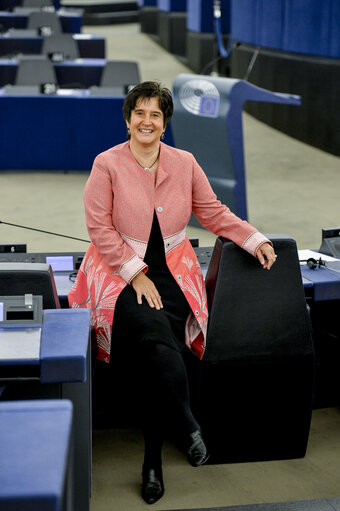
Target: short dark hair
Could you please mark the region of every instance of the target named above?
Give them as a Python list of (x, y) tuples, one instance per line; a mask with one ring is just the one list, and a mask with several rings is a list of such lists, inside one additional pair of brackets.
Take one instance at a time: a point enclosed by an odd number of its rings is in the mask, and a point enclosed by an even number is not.
[(131, 117), (131, 113), (135, 108), (138, 101), (154, 97), (158, 98), (159, 105), (164, 117), (164, 127), (166, 127), (170, 121), (173, 113), (173, 105), (172, 96), (170, 90), (164, 87), (162, 87), (160, 83), (155, 81), (146, 81), (137, 85), (130, 90), (126, 96), (123, 106), (123, 114), (124, 120), (129, 122)]

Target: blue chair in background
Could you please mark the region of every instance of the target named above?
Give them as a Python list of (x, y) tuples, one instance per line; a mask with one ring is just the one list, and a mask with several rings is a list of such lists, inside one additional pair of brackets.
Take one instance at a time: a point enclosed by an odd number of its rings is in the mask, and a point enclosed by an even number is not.
[[(173, 138), (176, 147), (192, 152), (205, 172), (219, 200), (224, 203), (236, 214), (243, 219), (247, 219), (247, 212), (242, 120), (242, 109), (245, 101), (258, 101), (292, 105), (300, 105), (300, 98), (296, 96), (269, 91), (255, 86), (243, 80), (198, 75), (180, 74), (175, 79), (173, 85), (174, 114), (171, 123)], [(194, 218), (190, 223), (198, 225)]]

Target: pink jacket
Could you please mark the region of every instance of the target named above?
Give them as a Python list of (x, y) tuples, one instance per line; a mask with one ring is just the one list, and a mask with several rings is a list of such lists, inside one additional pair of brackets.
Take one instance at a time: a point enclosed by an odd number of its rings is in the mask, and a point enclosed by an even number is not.
[(98, 359), (109, 361), (112, 324), (116, 301), (123, 288), (130, 283), (134, 276), (141, 271), (147, 271), (147, 266), (143, 261), (146, 251), (154, 214), (156, 212), (163, 237), (167, 264), (190, 305), (191, 311), (186, 323), (186, 345), (201, 358), (204, 353), (208, 319), (207, 300), (203, 276), (194, 251), (186, 235), (186, 227), (193, 212), (202, 225), (217, 235), (230, 239), (254, 256), (259, 246), (268, 240), (251, 225), (235, 216), (227, 207), (218, 201), (203, 171), (190, 153), (161, 144), (159, 163), (156, 184), (152, 173), (141, 169), (130, 152), (128, 141), (106, 151), (97, 156), (85, 188), (84, 198), (87, 227), (92, 242), (85, 255), (75, 283), (69, 294), (69, 302), (72, 307), (86, 307), (90, 309), (92, 324), (96, 330), (99, 352)]

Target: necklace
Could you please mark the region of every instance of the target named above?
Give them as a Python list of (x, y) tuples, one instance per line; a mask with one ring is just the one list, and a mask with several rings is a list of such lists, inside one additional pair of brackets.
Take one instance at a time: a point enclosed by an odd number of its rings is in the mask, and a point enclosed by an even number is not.
[(157, 156), (155, 160), (149, 167), (145, 167), (139, 163), (139, 161), (135, 158), (136, 161), (138, 165), (142, 168), (147, 171), (150, 171), (153, 166), (154, 166), (157, 161), (159, 157), (159, 150)]

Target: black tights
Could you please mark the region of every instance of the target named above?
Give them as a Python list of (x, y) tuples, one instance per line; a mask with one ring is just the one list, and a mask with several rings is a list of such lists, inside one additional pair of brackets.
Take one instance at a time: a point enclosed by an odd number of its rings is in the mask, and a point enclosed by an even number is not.
[(164, 434), (169, 425), (179, 431), (183, 439), (188, 438), (193, 431), (197, 430), (199, 426), (192, 413), (190, 405), (188, 379), (185, 365), (181, 353), (163, 344), (152, 342), (144, 342), (138, 353), (139, 359), (139, 381), (141, 394), (140, 401), (145, 443), (144, 467), (156, 467), (161, 465), (161, 452)]

